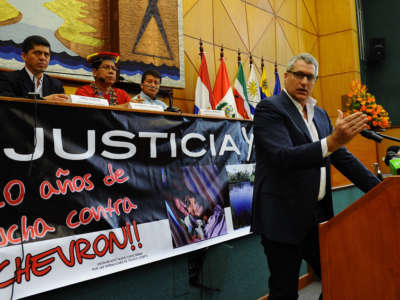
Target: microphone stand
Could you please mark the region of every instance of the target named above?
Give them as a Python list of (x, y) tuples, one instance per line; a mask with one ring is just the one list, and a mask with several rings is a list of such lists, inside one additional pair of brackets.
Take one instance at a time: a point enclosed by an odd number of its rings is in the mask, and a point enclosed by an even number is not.
[(390, 136), (378, 133), (377, 131), (376, 134), (384, 139), (392, 140), (393, 141), (400, 142), (400, 139), (398, 138), (397, 138)]

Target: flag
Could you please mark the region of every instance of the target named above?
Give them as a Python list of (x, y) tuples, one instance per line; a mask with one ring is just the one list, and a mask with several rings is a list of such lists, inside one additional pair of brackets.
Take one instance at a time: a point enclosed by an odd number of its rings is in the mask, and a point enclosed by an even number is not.
[(279, 76), (277, 69), (275, 69), (275, 86), (273, 91), (273, 95), (277, 95), (280, 94), (281, 90), (281, 88)]
[(261, 99), (260, 95), (260, 91), (258, 85), (258, 81), (254, 66), (253, 64), (250, 64), (250, 72), (249, 77), (247, 83), (247, 87), (248, 97), (251, 113), (253, 115), (254, 115), (254, 111), (256, 106), (260, 100)]
[(226, 117), (235, 118), (238, 116), (237, 110), (228, 74), (225, 63), (222, 57), (214, 86), (213, 92), (214, 98), (216, 105), (216, 110), (224, 110)]
[(198, 79), (197, 80), (195, 95), (195, 103), (194, 114), (198, 114), (200, 109), (215, 109), (215, 104), (210, 82), (207, 66), (206, 59), (203, 52), (201, 58), (201, 62)]
[(266, 99), (266, 98), (271, 96), (271, 95), (267, 79), (266, 73), (266, 69), (267, 68), (263, 67), (262, 72), (262, 74), (259, 85), (260, 92), (260, 96), (261, 100)]
[(242, 64), (243, 63), (239, 62), (237, 76), (234, 83), (233, 92), (237, 109), (240, 116), (245, 119), (251, 119), (251, 114), (250, 107), (248, 101), (247, 87), (246, 86), (244, 75)]

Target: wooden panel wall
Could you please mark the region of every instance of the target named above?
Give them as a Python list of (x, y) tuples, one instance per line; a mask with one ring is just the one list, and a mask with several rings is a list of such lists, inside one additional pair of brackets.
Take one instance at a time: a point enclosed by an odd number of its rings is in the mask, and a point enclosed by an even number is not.
[[(184, 17), (186, 81), (187, 85), (186, 89), (174, 92), (175, 102), (190, 113), (193, 108), (194, 94), (200, 60), (198, 53), (199, 37), (204, 40), (207, 61), (212, 85), (219, 65), (219, 46), (224, 45), (227, 65), (231, 82), (233, 82), (236, 74), (236, 64), (237, 48), (242, 52), (245, 76), (249, 73), (248, 59), (250, 52), (255, 58), (255, 62), (259, 72), (261, 56), (265, 59), (268, 80), (272, 90), (275, 83), (274, 74), (274, 65), (277, 61), (282, 86), (286, 63), (291, 57), (301, 52), (310, 52), (320, 61), (320, 78), (317, 82), (313, 93), (320, 106), (326, 109), (333, 122), (337, 115), (337, 109), (341, 107), (341, 96), (347, 94), (353, 79), (360, 79), (360, 68), (358, 50), (358, 39), (355, 4), (355, 0), (340, 0), (336, 1), (326, 0), (247, 0), (200, 0), (196, 1), (184, 1)], [(347, 147), (372, 170), (372, 163), (376, 161), (376, 149), (375, 144), (360, 137), (358, 137)], [(333, 186), (345, 185), (350, 182), (334, 170), (333, 175)]]
[[(176, 103), (185, 112), (193, 112), (195, 88), (200, 61), (199, 52), (199, 38), (203, 41), (212, 86), (219, 66), (220, 45), (224, 45), (226, 62), (231, 82), (234, 82), (237, 69), (237, 49), (241, 51), (245, 77), (249, 72), (249, 54), (253, 55), (255, 66), (260, 77), (261, 56), (264, 58), (269, 85), (272, 91), (275, 83), (274, 74), (274, 64), (277, 63), (282, 86), (283, 76), (287, 62), (293, 56), (301, 52), (308, 52), (314, 55), (320, 62), (320, 79), (316, 84), (313, 95), (319, 100), (319, 104), (328, 110), (332, 117), (336, 116), (336, 108), (340, 106), (340, 95), (346, 94), (350, 83), (353, 78), (359, 78), (358, 52), (354, 0), (342, 0), (334, 1), (335, 5), (328, 0), (184, 0), (183, 4), (186, 89), (174, 90), (174, 96)], [(75, 88), (67, 83), (67, 92), (73, 92)]]
[(213, 85), (219, 65), (220, 46), (223, 45), (230, 79), (233, 84), (236, 75), (237, 67), (237, 49), (241, 51), (245, 76), (247, 77), (249, 72), (249, 55), (252, 54), (257, 71), (260, 77), (261, 56), (264, 58), (269, 86), (272, 90), (275, 84), (274, 73), (274, 65), (277, 61), (280, 77), (282, 82), (286, 64), (293, 55), (303, 51), (309, 52), (319, 58), (318, 36), (315, 0), (213, 0), (183, 1), (186, 86), (185, 90), (174, 90), (175, 103), (186, 111), (193, 112), (195, 87), (198, 69), (200, 65), (199, 48), (199, 38), (203, 40), (210, 77), (211, 84)]
[(320, 51), (320, 83), (323, 91), (321, 99), (322, 105), (328, 112), (329, 115), (333, 118), (337, 116), (337, 108), (341, 108), (341, 96), (348, 93), (352, 79), (360, 79), (360, 70), (358, 50), (358, 39), (355, 6), (355, 1), (344, 0), (340, 1), (321, 0), (316, 2), (318, 12)]
[[(350, 84), (353, 79), (360, 80), (360, 69), (358, 43), (358, 35), (356, 15), (355, 1), (351, 0), (332, 1), (330, 0), (315, 0), (318, 20), (320, 55), (319, 59), (320, 65), (320, 76), (319, 80), (321, 91), (320, 105), (326, 109), (334, 124), (337, 116), (337, 109), (341, 107), (341, 96), (347, 94), (350, 89)], [(371, 170), (373, 170), (372, 164), (377, 161), (376, 146), (374, 142), (365, 139), (358, 135), (347, 147), (356, 156)], [(341, 186), (351, 183), (335, 169), (333, 169), (332, 175), (332, 180), (333, 186)]]
[[(334, 123), (337, 115), (337, 109), (341, 107), (341, 96), (347, 94), (353, 79), (360, 79), (360, 71), (355, 4), (355, 0), (190, 0), (184, 0), (183, 4), (186, 89), (174, 89), (174, 105), (180, 107), (183, 112), (193, 112), (196, 80), (200, 64), (199, 49), (199, 38), (203, 40), (211, 83), (213, 86), (219, 65), (220, 45), (224, 46), (225, 57), (230, 79), (233, 84), (236, 75), (237, 67), (237, 50), (241, 51), (245, 77), (249, 72), (249, 56), (251, 52), (260, 77), (261, 56), (264, 58), (269, 85), (272, 91), (275, 83), (274, 74), (274, 64), (277, 63), (282, 86), (286, 64), (291, 57), (301, 52), (308, 52), (315, 56), (320, 63), (320, 77), (315, 86), (313, 95), (326, 110)], [(377, 154), (375, 144), (358, 137), (349, 145), (349, 149), (369, 167), (376, 161)], [(333, 182), (335, 186), (349, 184), (346, 179), (334, 171)], [(72, 92), (74, 88), (67, 90)]]

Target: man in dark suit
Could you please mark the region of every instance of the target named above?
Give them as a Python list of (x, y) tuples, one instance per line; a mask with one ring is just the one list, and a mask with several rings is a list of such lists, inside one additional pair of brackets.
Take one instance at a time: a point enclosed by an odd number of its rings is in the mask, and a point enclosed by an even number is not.
[(344, 118), (340, 109), (334, 130), (326, 111), (315, 105), (316, 101), (310, 96), (318, 75), (318, 63), (311, 54), (303, 53), (291, 59), (284, 77), (285, 87), (281, 94), (260, 102), (256, 107), (254, 121), (254, 129), (256, 153), (256, 166), (253, 202), (253, 211), (252, 230), (260, 234), (270, 271), (269, 285), (270, 291), (270, 300), (285, 299), (298, 299), (298, 280), (301, 260), (305, 259), (312, 267), (317, 275), (321, 274), (319, 251), (318, 224), (333, 216), (330, 170), (331, 163), (365, 193), (378, 184), (379, 180), (344, 147), (352, 138), (364, 129), (367, 118), (361, 113), (356, 113)]
[(46, 39), (40, 36), (29, 36), (24, 41), (22, 45), (22, 51), (21, 56), (25, 63), (25, 67), (23, 69), (11, 72), (0, 72), (0, 95), (2, 96), (30, 98), (29, 92), (39, 94), (40, 98), (53, 101), (66, 101), (68, 98), (65, 94), (62, 84), (59, 80), (50, 77), (45, 74), (44, 73), (48, 66), (50, 59), (50, 44)]

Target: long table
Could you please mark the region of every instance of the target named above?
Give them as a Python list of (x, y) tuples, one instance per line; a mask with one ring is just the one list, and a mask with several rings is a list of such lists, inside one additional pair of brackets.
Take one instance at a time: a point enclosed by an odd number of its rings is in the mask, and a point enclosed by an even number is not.
[(191, 251), (249, 234), (249, 228), (254, 170), (253, 131), (252, 122), (217, 118), (202, 118), (191, 114), (157, 113), (118, 108), (108, 108), (22, 99), (0, 98), (0, 118), (3, 124), (0, 136), (1, 195), (0, 204), (0, 300), (9, 297), (12, 292), (19, 298), (105, 275)]

